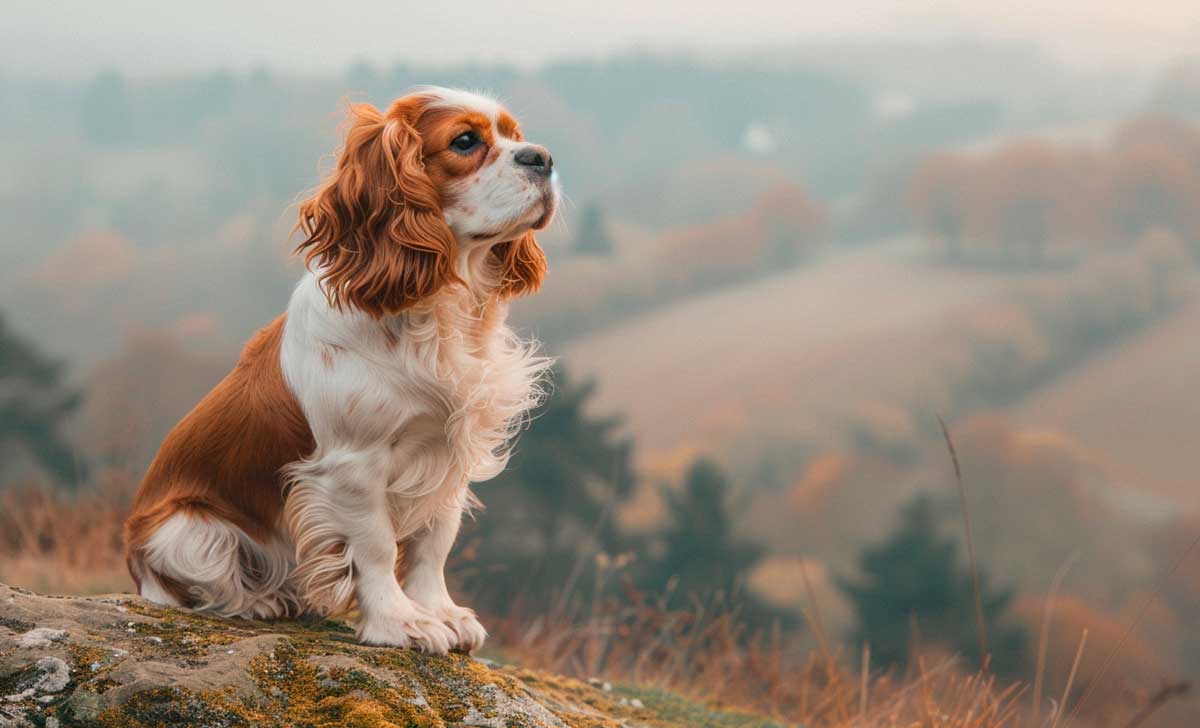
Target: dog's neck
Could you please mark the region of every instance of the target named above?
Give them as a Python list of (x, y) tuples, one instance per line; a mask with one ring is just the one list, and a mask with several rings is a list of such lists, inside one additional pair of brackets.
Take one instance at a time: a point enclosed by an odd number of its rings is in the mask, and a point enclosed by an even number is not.
[(500, 293), (501, 278), (496, 259), (492, 252), (493, 244), (481, 245), (477, 243), (459, 248), (455, 262), (455, 271), (462, 281), (446, 285), (436, 293), (404, 310), (377, 319), (376, 324), (389, 332), (426, 328), (432, 325), (436, 329), (438, 338), (461, 338), (473, 350), (485, 348), (490, 337), (499, 326), (503, 326), (507, 317), (508, 303)]
[(484, 304), (495, 297), (501, 282), (496, 259), (492, 254), (495, 244), (480, 245), (474, 244), (459, 247), (455, 262), (455, 271), (459, 278), (466, 283), (466, 289), (476, 301)]

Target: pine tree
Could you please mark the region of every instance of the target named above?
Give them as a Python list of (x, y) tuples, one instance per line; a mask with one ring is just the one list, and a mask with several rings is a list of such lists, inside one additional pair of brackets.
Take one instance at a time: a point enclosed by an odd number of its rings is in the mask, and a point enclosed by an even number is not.
[(36, 350), (32, 344), (11, 330), (4, 319), (0, 316), (0, 446), (6, 448), (16, 445), (24, 447), (43, 468), (63, 482), (74, 482), (81, 475), (73, 450), (61, 432), (65, 421), (80, 403), (80, 395), (64, 387), (62, 366)]
[(585, 255), (606, 256), (612, 255), (614, 251), (614, 244), (608, 232), (604, 214), (601, 208), (595, 204), (590, 204), (583, 209), (579, 224), (579, 231), (574, 242), (574, 249), (577, 254)]
[(749, 572), (762, 555), (763, 547), (740, 538), (736, 533), (729, 503), (730, 487), (727, 478), (713, 461), (701, 458), (693, 463), (686, 474), (681, 492), (663, 489), (670, 521), (665, 536), (665, 550), (661, 559), (654, 563), (646, 587), (659, 590), (671, 579), (677, 579), (676, 592), (686, 598), (697, 597), (705, 599), (718, 592), (728, 595), (737, 595), (738, 602), (754, 611), (753, 600), (740, 588)]
[[(487, 509), (486, 515), (466, 528), (464, 543), (476, 543), (473, 569), (468, 569), (465, 587), (493, 611), (502, 612), (519, 597), (544, 605), (562, 594), (599, 553), (617, 553), (623, 546), (614, 518), (616, 506), (630, 494), (633, 484), (632, 441), (617, 434), (619, 418), (589, 416), (584, 412), (595, 388), (594, 382), (573, 383), (561, 369), (554, 375), (554, 393), (534, 414), (528, 431), (522, 434), (507, 470), (495, 479), (475, 488)], [(475, 584), (470, 576), (481, 576)]]
[[(844, 579), (838, 584), (851, 601), (858, 618), (856, 640), (870, 645), (873, 662), (882, 666), (903, 665), (908, 659), (916, 627), (923, 642), (942, 642), (980, 665), (973, 581), (968, 570), (959, 561), (957, 540), (941, 533), (937, 507), (932, 497), (921, 495), (905, 506), (898, 527), (881, 543), (865, 548), (859, 558), (861, 577), (858, 581)], [(1025, 642), (1025, 632), (1002, 619), (1014, 593), (991, 588), (981, 572), (980, 589), (992, 670), (1008, 674), (1021, 666)]]

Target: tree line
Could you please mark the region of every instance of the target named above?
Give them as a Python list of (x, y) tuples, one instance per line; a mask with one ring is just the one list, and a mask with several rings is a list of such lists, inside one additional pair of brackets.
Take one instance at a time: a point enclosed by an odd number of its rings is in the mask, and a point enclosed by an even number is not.
[(934, 155), (919, 166), (908, 184), (907, 201), (914, 225), (947, 260), (1038, 265), (1080, 257), (1095, 249), (1134, 240), (1154, 228), (1165, 228), (1200, 253), (1200, 129), (1165, 117), (1144, 117), (1124, 126), (1106, 147), (1066, 146), (1040, 141), (1013, 142), (986, 154), (951, 152)]

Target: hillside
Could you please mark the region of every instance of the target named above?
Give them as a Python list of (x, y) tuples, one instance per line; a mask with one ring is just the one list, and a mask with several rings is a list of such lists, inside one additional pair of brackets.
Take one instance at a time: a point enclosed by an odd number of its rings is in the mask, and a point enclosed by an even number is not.
[(732, 441), (743, 435), (780, 435), (800, 441), (828, 438), (848, 416), (878, 403), (908, 403), (921, 388), (930, 386), (940, 367), (965, 354), (964, 327), (984, 306), (1004, 298), (1018, 282), (1027, 282), (1036, 276), (948, 268), (920, 261), (906, 240), (836, 257), (817, 265), (681, 302), (573, 341), (562, 357), (570, 370), (598, 379), (597, 410), (621, 412), (640, 447), (651, 453)]
[[(1118, 476), (1136, 491), (1152, 494), (1184, 508), (1196, 508), (1198, 488), (1196, 473), (1198, 459), (1194, 445), (1195, 433), (1200, 432), (1200, 399), (1196, 395), (1196, 373), (1200, 371), (1200, 302), (1184, 307), (1154, 327), (1031, 396), (1012, 412), (1018, 420), (1031, 426), (1047, 427), (1067, 432), (1094, 451), (1106, 454)], [(1164, 503), (1149, 500), (1141, 501), (1148, 509), (1161, 510)]]

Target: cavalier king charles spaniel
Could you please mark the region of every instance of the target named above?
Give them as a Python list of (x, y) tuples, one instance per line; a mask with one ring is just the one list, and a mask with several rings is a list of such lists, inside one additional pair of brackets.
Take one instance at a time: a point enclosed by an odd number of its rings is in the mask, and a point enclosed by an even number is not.
[(125, 529), (129, 570), (142, 596), (157, 603), (257, 619), (358, 610), (357, 635), (363, 643), (417, 648), (434, 653), (479, 648), (487, 634), (472, 611), (453, 602), (443, 572), (464, 511), (477, 504), (468, 486), (502, 472), (516, 431), (539, 400), (551, 363), (504, 324), (510, 298), (537, 290), (547, 265), (533, 234), (552, 220), (559, 195), (549, 150), (524, 140), (515, 119), (492, 99), (461, 91), (426, 86), (394, 102), (384, 113), (368, 104), (352, 105), (343, 147), (333, 172), (301, 206), (298, 223), (307, 270), (283, 314), (250, 339), (234, 369), (167, 436), (141, 484)]

